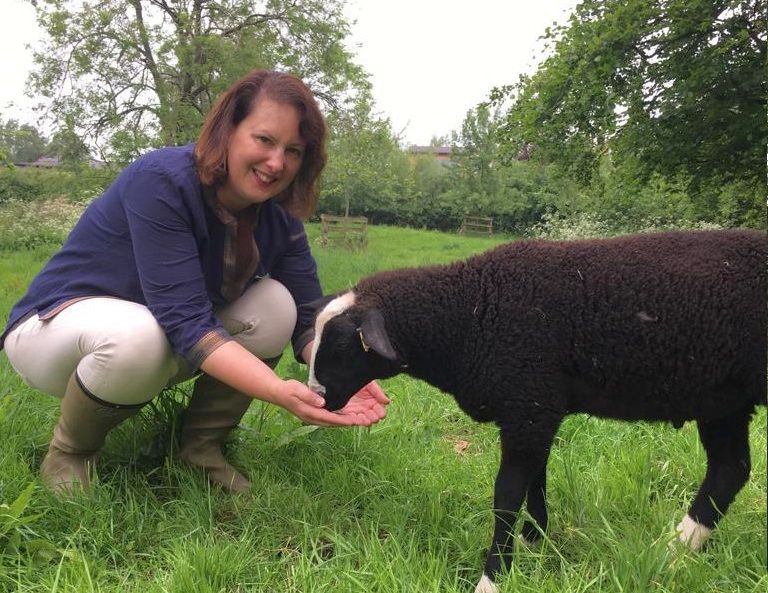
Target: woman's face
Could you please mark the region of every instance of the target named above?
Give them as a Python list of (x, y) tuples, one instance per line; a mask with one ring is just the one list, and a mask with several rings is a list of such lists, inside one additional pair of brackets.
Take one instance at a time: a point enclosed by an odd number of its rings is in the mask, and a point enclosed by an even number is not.
[(264, 97), (257, 99), (248, 115), (235, 129), (230, 138), (227, 155), (227, 179), (217, 192), (219, 200), (224, 208), (234, 213), (256, 203), (261, 203), (277, 195), (289, 186), (300, 169), (305, 148), (299, 132), (300, 115), (297, 109), (291, 105), (274, 101)]

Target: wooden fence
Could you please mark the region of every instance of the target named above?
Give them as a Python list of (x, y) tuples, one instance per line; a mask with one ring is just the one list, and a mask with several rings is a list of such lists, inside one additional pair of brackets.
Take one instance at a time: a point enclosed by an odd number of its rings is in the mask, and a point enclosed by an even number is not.
[(361, 217), (338, 216), (323, 214), (320, 216), (321, 222), (321, 246), (326, 247), (329, 245), (336, 245), (351, 249), (365, 249), (367, 246), (367, 217)]

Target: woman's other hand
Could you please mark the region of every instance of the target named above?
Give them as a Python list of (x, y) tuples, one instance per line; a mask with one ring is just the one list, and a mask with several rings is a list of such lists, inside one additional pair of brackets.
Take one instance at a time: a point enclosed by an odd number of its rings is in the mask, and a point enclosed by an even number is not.
[(363, 418), (369, 422), (365, 423), (361, 420), (360, 425), (367, 426), (375, 423), (386, 417), (386, 406), (391, 402), (376, 381), (372, 381), (355, 394), (350, 399), (346, 405), (337, 412), (339, 415)]
[(331, 412), (323, 408), (325, 401), (321, 396), (313, 392), (305, 385), (295, 380), (286, 380), (273, 401), (293, 414), (304, 422), (311, 424), (330, 427), (339, 426), (370, 426), (387, 416), (385, 406), (391, 403), (389, 399), (375, 382), (371, 382), (352, 397), (344, 408), (336, 412)]

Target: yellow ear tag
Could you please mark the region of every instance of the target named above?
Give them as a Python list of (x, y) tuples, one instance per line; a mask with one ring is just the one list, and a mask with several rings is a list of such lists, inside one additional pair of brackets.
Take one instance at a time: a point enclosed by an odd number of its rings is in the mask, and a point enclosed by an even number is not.
[(365, 352), (369, 352), (370, 348), (366, 343), (363, 336), (362, 330), (358, 330), (358, 332), (360, 340), (362, 347)]

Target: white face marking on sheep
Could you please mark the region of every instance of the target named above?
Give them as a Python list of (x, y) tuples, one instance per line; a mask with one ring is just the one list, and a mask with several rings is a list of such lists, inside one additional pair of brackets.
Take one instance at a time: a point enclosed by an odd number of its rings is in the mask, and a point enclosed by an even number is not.
[(700, 550), (704, 543), (708, 538), (713, 530), (697, 522), (687, 514), (677, 527), (679, 541), (688, 546), (691, 550), (696, 551)]
[(318, 313), (315, 323), (315, 337), (313, 343), (309, 364), (309, 369), (308, 388), (324, 396), (326, 388), (318, 382), (315, 375), (315, 360), (322, 336), (325, 324), (331, 319), (341, 314), (355, 304), (355, 294), (351, 291), (341, 295), (330, 302)]

